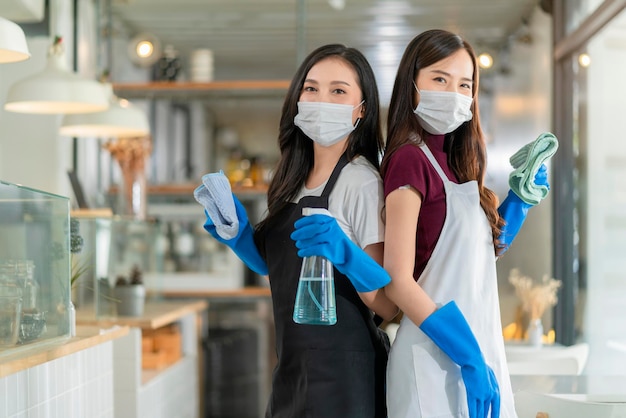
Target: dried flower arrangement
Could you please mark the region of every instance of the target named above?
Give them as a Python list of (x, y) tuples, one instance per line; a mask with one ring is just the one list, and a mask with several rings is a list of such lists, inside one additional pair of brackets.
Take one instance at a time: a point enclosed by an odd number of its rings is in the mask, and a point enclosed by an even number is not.
[(557, 292), (561, 285), (561, 281), (548, 277), (548, 275), (544, 275), (540, 283), (534, 283), (533, 279), (527, 276), (522, 275), (519, 269), (511, 269), (509, 276), (509, 281), (514, 287), (517, 295), (522, 303), (522, 309), (527, 312), (531, 321), (541, 318), (546, 310), (556, 304), (558, 300)]
[(120, 138), (116, 140), (107, 141), (104, 146), (118, 162), (121, 168), (124, 173), (133, 172), (144, 171), (145, 167), (145, 159), (151, 155), (152, 147), (150, 137), (146, 136), (147, 137), (127, 138)]
[(134, 196), (137, 192), (132, 186), (141, 178), (144, 184), (138, 186), (145, 188), (145, 167), (147, 158), (152, 154), (152, 142), (149, 136), (144, 137), (128, 138), (120, 138), (106, 142), (103, 146), (119, 164), (121, 171), (123, 184), (120, 186), (124, 194), (124, 214), (129, 214), (138, 215), (139, 219), (145, 217), (145, 214), (136, 213), (142, 209), (136, 207), (142, 203), (135, 201)]

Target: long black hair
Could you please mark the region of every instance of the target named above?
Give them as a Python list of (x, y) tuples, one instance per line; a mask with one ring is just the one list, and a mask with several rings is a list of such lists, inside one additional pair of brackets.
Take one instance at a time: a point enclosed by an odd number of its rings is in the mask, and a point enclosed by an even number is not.
[(294, 123), (294, 118), (298, 112), (297, 104), (301, 95), (305, 78), (313, 66), (324, 59), (340, 59), (349, 64), (356, 74), (364, 103), (364, 114), (349, 138), (346, 152), (349, 161), (362, 154), (374, 167), (379, 168), (379, 160), (383, 147), (383, 139), (380, 121), (378, 91), (373, 70), (364, 55), (356, 49), (339, 44), (330, 44), (319, 47), (307, 56), (296, 72), (288, 90), (283, 106), (279, 130), (278, 143), (280, 150), (280, 157), (268, 189), (268, 213), (265, 219), (258, 225), (258, 229), (271, 222), (284, 207), (295, 198), (305, 182), (314, 162), (313, 142)]

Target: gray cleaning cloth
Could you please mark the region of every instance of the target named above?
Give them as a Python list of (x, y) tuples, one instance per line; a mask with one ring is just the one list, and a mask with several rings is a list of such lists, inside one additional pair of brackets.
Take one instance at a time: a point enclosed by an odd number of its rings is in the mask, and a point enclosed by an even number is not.
[(220, 172), (205, 174), (202, 178), (202, 184), (194, 190), (194, 198), (205, 207), (208, 216), (216, 227), (216, 231), (219, 236), (226, 240), (231, 239), (238, 235), (239, 227), (239, 221), (237, 216), (236, 209), (229, 181), (221, 169)]

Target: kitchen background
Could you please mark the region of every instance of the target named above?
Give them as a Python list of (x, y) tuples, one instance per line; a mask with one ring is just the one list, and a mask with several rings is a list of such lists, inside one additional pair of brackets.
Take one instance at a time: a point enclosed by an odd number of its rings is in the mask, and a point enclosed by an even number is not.
[[(290, 2), (278, 1), (255, 2), (191, 1), (173, 3), (165, 1), (77, 1), (77, 33), (69, 31), (74, 8), (72, 2), (59, 0), (48, 4), (47, 14), (52, 32), (59, 28), (69, 48), (76, 38), (76, 66), (80, 74), (93, 78), (109, 69), (118, 96), (129, 99), (150, 114), (153, 151), (147, 171), (149, 185), (183, 185), (179, 194), (149, 194), (148, 215), (168, 220), (163, 227), (163, 245), (180, 253), (165, 260), (164, 270), (194, 273), (206, 270), (208, 260), (199, 252), (216, 250), (202, 229), (203, 211), (190, 194), (204, 172), (226, 170), (234, 164), (259, 166), (266, 177), (277, 157), (276, 135), (285, 88), (268, 90), (238, 89), (199, 92), (190, 87), (163, 92), (132, 88), (153, 79), (153, 69), (136, 65), (127, 54), (134, 36), (148, 33), (160, 40), (162, 48), (171, 45), (180, 66), (175, 81), (190, 81), (192, 74), (192, 54), (199, 49), (213, 50), (213, 80), (289, 80), (303, 54), (326, 42), (340, 42), (362, 49), (376, 70), (383, 104), (387, 102), (403, 46), (419, 31), (442, 25), (466, 34), (479, 50), (495, 54), (495, 66), (482, 74), (481, 114), (489, 142), (489, 184), (502, 198), (506, 195), (509, 170), (508, 157), (543, 131), (550, 130), (550, 16), (533, 1), (481, 2), (481, 7), (459, 4), (449, 10), (434, 7), (438, 2), (345, 2), (342, 9), (325, 1)], [(57, 135), (60, 117), (1, 113), (0, 178), (73, 197), (66, 171), (75, 168), (91, 207), (112, 206), (110, 188), (119, 182), (119, 168), (103, 145), (107, 139), (89, 138), (75, 140)], [(515, 298), (507, 279), (510, 268), (523, 265), (525, 274), (538, 278), (550, 271), (550, 248), (547, 244), (538, 255), (528, 251), (533, 242), (550, 242), (550, 198), (532, 211), (513, 249), (498, 263), (504, 298)], [(5, 94), (11, 84), (42, 67), (49, 40), (48, 36), (28, 36), (33, 59), (1, 68), (0, 93)], [(246, 193), (243, 198), (258, 218), (264, 210), (263, 193)], [(506, 303), (502, 310), (505, 324), (511, 320), (515, 311)], [(262, 279), (247, 276), (245, 283), (264, 284)]]
[[(190, 194), (203, 173), (230, 167), (235, 161), (244, 168), (255, 163), (266, 178), (277, 155), (276, 135), (284, 87), (261, 91), (246, 88), (214, 91), (183, 88), (160, 92), (132, 87), (153, 80), (153, 69), (135, 65), (127, 52), (134, 36), (149, 32), (174, 49), (180, 67), (174, 82), (190, 81), (193, 50), (206, 49), (213, 51), (214, 80), (289, 80), (303, 54), (324, 43), (339, 42), (360, 48), (375, 67), (384, 104), (388, 97), (395, 69), (405, 45), (415, 34), (432, 27), (445, 27), (465, 34), (477, 49), (494, 53), (495, 66), (481, 75), (481, 115), (489, 143), (488, 185), (503, 199), (507, 191), (508, 157), (542, 132), (554, 130), (553, 97), (554, 39), (551, 5), (555, 2), (514, 0), (462, 2), (456, 1), (250, 1), (48, 0), (43, 22), (24, 23), (32, 59), (0, 67), (0, 97), (4, 98), (11, 84), (43, 68), (52, 35), (63, 35), (71, 62), (82, 76), (96, 78), (107, 68), (118, 95), (141, 107), (150, 116), (153, 150), (147, 173), (150, 186), (177, 186), (178, 193), (153, 193), (148, 196), (148, 213), (162, 222), (161, 248), (170, 251), (160, 268), (173, 280), (162, 286), (196, 286), (201, 279), (209, 286), (263, 285), (263, 279), (251, 275), (229, 258), (226, 272), (212, 277), (206, 255), (224, 250), (215, 248), (202, 229), (203, 211)], [(573, 60), (566, 65), (575, 66), (576, 78), (568, 88), (574, 96), (566, 109), (576, 115), (572, 134), (559, 140), (574, 144), (561, 149), (573, 153), (577, 208), (570, 208), (577, 226), (574, 236), (576, 282), (566, 286), (575, 297), (571, 315), (559, 319), (575, 325), (573, 339), (592, 343), (587, 373), (625, 374), (623, 312), (616, 299), (626, 292), (623, 278), (624, 218), (624, 148), (615, 124), (624, 109), (618, 64), (626, 58), (624, 15), (615, 11), (615, 19), (580, 49), (593, 55), (593, 64), (587, 71)], [(119, 168), (104, 148), (105, 138), (72, 139), (58, 135), (61, 116), (26, 115), (0, 111), (0, 179), (74, 198), (66, 171), (76, 170), (91, 207), (114, 206), (111, 188), (120, 182)], [(553, 209), (553, 198), (571, 190), (559, 177), (552, 181), (553, 192), (542, 204), (530, 211), (526, 224), (509, 252), (498, 263), (503, 324), (513, 322), (518, 299), (507, 279), (511, 269), (516, 267), (535, 279), (555, 274), (555, 257), (564, 249), (555, 245), (555, 227), (566, 214)], [(581, 1), (561, 5), (573, 22), (581, 22), (599, 7), (618, 9), (617, 2)], [(241, 195), (257, 218), (263, 215), (263, 193), (253, 189)], [(0, 8), (0, 15), (10, 18), (20, 0), (5, 0)], [(549, 166), (552, 174), (560, 168)], [(553, 321), (548, 311), (547, 325)]]

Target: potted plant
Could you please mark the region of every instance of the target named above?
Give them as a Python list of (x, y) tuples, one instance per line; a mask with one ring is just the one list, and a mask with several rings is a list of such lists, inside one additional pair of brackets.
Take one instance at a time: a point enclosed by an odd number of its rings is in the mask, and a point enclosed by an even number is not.
[(117, 309), (118, 315), (125, 316), (141, 316), (144, 310), (146, 291), (143, 282), (142, 273), (138, 266), (134, 266), (128, 280), (123, 276), (118, 276), (116, 282), (114, 292), (116, 299), (119, 301)]

